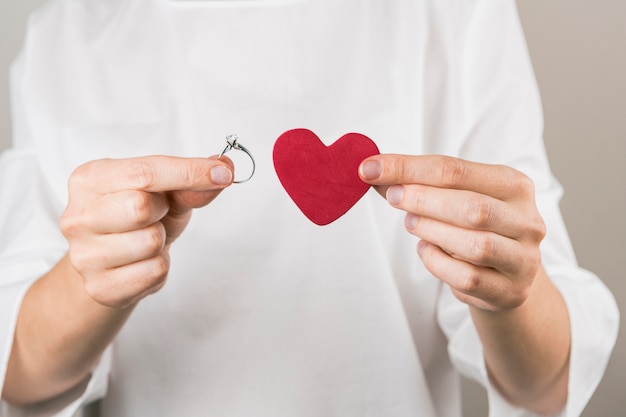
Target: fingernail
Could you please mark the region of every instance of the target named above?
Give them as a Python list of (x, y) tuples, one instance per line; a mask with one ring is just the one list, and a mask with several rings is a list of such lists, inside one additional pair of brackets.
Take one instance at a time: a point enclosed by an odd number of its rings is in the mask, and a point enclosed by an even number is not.
[(405, 226), (406, 228), (411, 230), (415, 228), (417, 224), (418, 218), (418, 216), (414, 214), (410, 213), (408, 213), (405, 218)]
[(394, 186), (389, 187), (387, 191), (386, 196), (388, 202), (393, 205), (398, 205), (401, 203), (403, 196), (403, 187), (398, 185), (394, 185)]
[(361, 164), (360, 169), (361, 175), (364, 179), (368, 180), (372, 180), (378, 178), (382, 173), (382, 164), (378, 161), (366, 161)]
[(427, 245), (426, 241), (420, 240), (417, 245), (417, 251), (419, 256), (422, 256)]
[(219, 165), (212, 168), (210, 172), (212, 182), (217, 185), (226, 185), (230, 183), (232, 179), (232, 174), (230, 170), (223, 166)]

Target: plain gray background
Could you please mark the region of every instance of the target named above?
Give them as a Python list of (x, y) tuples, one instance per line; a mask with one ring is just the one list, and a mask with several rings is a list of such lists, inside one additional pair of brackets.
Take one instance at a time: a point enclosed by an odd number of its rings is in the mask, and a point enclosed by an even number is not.
[[(562, 209), (580, 264), (598, 274), (613, 291), (622, 311), (626, 310), (626, 219), (626, 0), (519, 0), (518, 3), (543, 99), (546, 123), (545, 138), (552, 169), (566, 189)], [(8, 67), (22, 44), (27, 14), (45, 1), (41, 0), (1, 0), (0, 5), (0, 150), (9, 147), (11, 132), (8, 99)], [(626, 336), (622, 325), (619, 339), (605, 378), (584, 413), (584, 417), (614, 417), (626, 415)], [(464, 382), (465, 417), (479, 417), (487, 415), (484, 393), (474, 383)]]

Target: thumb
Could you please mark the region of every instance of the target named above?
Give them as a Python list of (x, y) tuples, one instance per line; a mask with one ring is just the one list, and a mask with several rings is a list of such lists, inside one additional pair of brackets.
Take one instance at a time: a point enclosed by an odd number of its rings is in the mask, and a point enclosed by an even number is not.
[[(169, 202), (169, 209), (167, 214), (161, 221), (165, 227), (167, 235), (166, 245), (172, 243), (182, 233), (190, 219), (193, 209), (202, 207), (207, 205), (217, 197), (224, 188), (217, 188), (219, 189), (197, 191), (189, 190), (183, 190), (171, 191), (167, 193)], [(212, 184), (219, 185), (226, 187), (231, 185), (234, 177), (232, 160), (224, 156), (221, 160), (225, 165), (217, 165), (212, 168), (210, 172)], [(213, 157), (210, 159), (217, 159)]]
[[(234, 177), (234, 165), (231, 159), (223, 155), (219, 161), (224, 163), (212, 167), (210, 171), (211, 183), (221, 188), (206, 190), (178, 190), (169, 192), (170, 208), (170, 214), (175, 215), (178, 213), (183, 213), (192, 209), (203, 207), (207, 205), (215, 199), (221, 192), (225, 188), (232, 184)], [(216, 155), (208, 159), (218, 160)]]

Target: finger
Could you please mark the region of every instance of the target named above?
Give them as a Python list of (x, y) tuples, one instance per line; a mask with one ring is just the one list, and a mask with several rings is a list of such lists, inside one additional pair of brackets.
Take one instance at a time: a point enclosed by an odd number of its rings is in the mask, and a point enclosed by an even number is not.
[(517, 211), (515, 206), (489, 196), (471, 191), (446, 189), (429, 186), (417, 185), (392, 185), (387, 189), (386, 198), (390, 204), (394, 207), (419, 216), (431, 218), (466, 229), (490, 231), (512, 238), (518, 238), (527, 233), (528, 220)]
[(81, 204), (71, 204), (63, 214), (60, 225), (63, 233), (66, 237), (76, 237), (91, 233), (95, 234), (118, 233), (142, 228), (154, 223), (167, 214), (169, 206), (167, 196), (162, 193), (151, 193), (134, 190), (125, 190), (103, 195), (90, 202), (83, 208)]
[(202, 207), (210, 203), (220, 194), (222, 190), (215, 190), (213, 191), (176, 191), (168, 193), (169, 199), (169, 210), (167, 214), (161, 221), (164, 225), (168, 233), (166, 244), (172, 243), (179, 237), (187, 224), (191, 216), (191, 210)]
[(222, 191), (222, 189), (206, 191), (175, 191), (170, 193), (170, 208), (171, 214), (175, 214), (179, 212), (184, 212), (190, 209), (194, 209), (203, 207), (212, 202)]
[(522, 304), (527, 297), (527, 293), (518, 289), (513, 282), (505, 276), (490, 268), (482, 267), (453, 258), (437, 246), (422, 239), (418, 245), (418, 253), (425, 267), (436, 277), (450, 286), (461, 301), (471, 304), (483, 309), (494, 310), (512, 309)]
[(527, 253), (518, 241), (488, 231), (475, 231), (457, 227), (432, 219), (408, 214), (405, 221), (405, 226), (410, 233), (441, 248), (456, 259), (478, 266), (496, 269), (504, 274), (512, 276), (525, 270)]
[(363, 181), (373, 185), (414, 184), (422, 184), (442, 188), (466, 190), (488, 195), (498, 199), (505, 200), (534, 195), (534, 187), (529, 178), (513, 168), (499, 165), (492, 165), (473, 162), (447, 156), (435, 155), (416, 156), (391, 154), (382, 154), (369, 157), (360, 164), (359, 174)]
[(216, 157), (208, 158), (185, 158), (166, 156), (146, 156), (137, 158), (121, 159), (106, 159), (93, 161), (81, 166), (73, 173), (70, 183), (70, 188), (86, 189), (101, 194), (111, 193), (123, 190), (139, 190), (151, 192), (159, 192), (179, 190), (205, 191), (214, 190), (220, 190), (231, 184), (233, 179), (233, 171), (232, 162), (223, 156), (219, 161)]
[(74, 244), (71, 250), (72, 263), (77, 270), (83, 274), (115, 268), (137, 262), (157, 256), (164, 249), (167, 238), (165, 228), (162, 223), (157, 222), (147, 227), (127, 232), (98, 235), (92, 235), (88, 241), (79, 246)]
[[(182, 225), (186, 225), (190, 216), (190, 210), (203, 207), (212, 202), (223, 190), (223, 187), (206, 191), (184, 190), (176, 190), (168, 193), (169, 201), (169, 207), (168, 216), (163, 221), (171, 235), (167, 238), (169, 243), (178, 237), (178, 233), (171, 234), (172, 231), (177, 230), (182, 232), (183, 228)], [(234, 171), (234, 165), (231, 159), (222, 154), (221, 160)], [(234, 174), (231, 174), (229, 181), (232, 182)]]
[(165, 284), (170, 262), (167, 251), (163, 251), (158, 255), (154, 257), (106, 271), (103, 276), (99, 272), (96, 277), (86, 276), (85, 287), (89, 295), (100, 304), (116, 308), (125, 308), (135, 303), (144, 297), (157, 291)]

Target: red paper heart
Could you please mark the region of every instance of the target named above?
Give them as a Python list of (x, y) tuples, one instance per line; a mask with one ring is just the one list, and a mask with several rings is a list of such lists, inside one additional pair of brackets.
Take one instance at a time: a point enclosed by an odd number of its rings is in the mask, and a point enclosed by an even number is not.
[(314, 132), (306, 129), (293, 129), (282, 134), (275, 143), (273, 151), (274, 166), (280, 181), (288, 194), (308, 219), (318, 225), (327, 225), (345, 214), (369, 189), (370, 185), (362, 181), (358, 175), (358, 167), (365, 158), (379, 153), (377, 146), (370, 138), (358, 133), (348, 133), (329, 146), (325, 146)]

